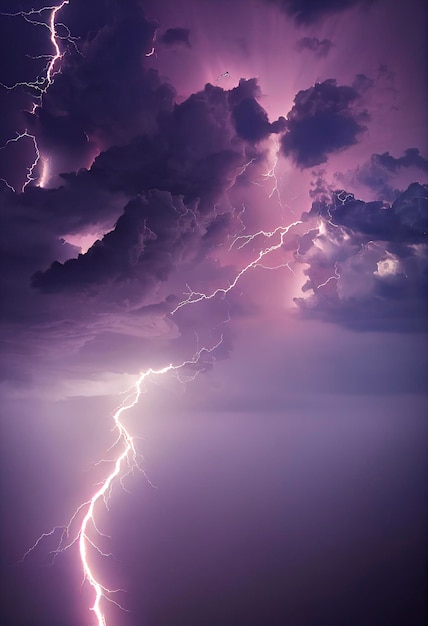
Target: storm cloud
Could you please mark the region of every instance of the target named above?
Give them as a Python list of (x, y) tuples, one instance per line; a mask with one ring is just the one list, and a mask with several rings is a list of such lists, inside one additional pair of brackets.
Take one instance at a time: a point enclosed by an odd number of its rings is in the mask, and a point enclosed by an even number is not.
[(409, 148), (404, 151), (403, 156), (397, 157), (392, 156), (388, 151), (381, 154), (372, 154), (368, 160), (354, 170), (346, 172), (338, 172), (335, 176), (338, 181), (345, 185), (363, 185), (375, 192), (379, 200), (393, 201), (397, 196), (399, 192), (399, 187), (398, 176), (406, 170), (410, 170), (410, 177), (421, 172), (428, 172), (428, 159), (424, 158), (418, 148)]
[(329, 154), (342, 150), (357, 143), (360, 135), (366, 128), (365, 124), (370, 119), (367, 112), (358, 108), (359, 93), (354, 87), (346, 86), (338, 86), (334, 79), (328, 79), (305, 90), (299, 91), (294, 100), (294, 104), (287, 116), (287, 126), (286, 131), (281, 141), (282, 151), (286, 156), (290, 156), (297, 165), (302, 168), (312, 167), (326, 162)]
[(317, 230), (301, 238), (297, 260), (308, 265), (304, 271), (308, 279), (302, 291), (309, 292), (308, 297), (295, 299), (305, 315), (339, 323), (359, 330), (410, 331), (419, 332), (427, 329), (428, 297), (428, 186), (414, 183), (390, 205), (380, 201), (364, 202), (343, 191), (334, 194), (331, 202), (314, 202), (310, 215), (321, 217), (321, 224)]

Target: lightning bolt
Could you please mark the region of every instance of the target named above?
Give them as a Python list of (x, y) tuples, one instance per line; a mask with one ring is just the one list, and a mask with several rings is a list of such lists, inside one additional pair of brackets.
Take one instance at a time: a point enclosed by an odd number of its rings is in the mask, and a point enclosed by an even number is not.
[(303, 223), (300, 219), (284, 227), (280, 226), (270, 232), (260, 231), (251, 235), (239, 236), (235, 241), (243, 239), (244, 241), (241, 248), (260, 236), (264, 236), (269, 240), (277, 234), (279, 234), (279, 242), (265, 247), (260, 250), (254, 259), (241, 269), (227, 287), (220, 287), (216, 289), (209, 294), (202, 292), (196, 292), (191, 289), (189, 285), (186, 285), (189, 291), (185, 293), (187, 297), (183, 300), (171, 311), (172, 316), (180, 309), (185, 306), (206, 300), (210, 300), (220, 294), (224, 297), (232, 290), (233, 290), (244, 275), (250, 270), (260, 265), (262, 260), (268, 255), (278, 250), (283, 246), (285, 237), (290, 230), (298, 225)]
[[(21, 11), (14, 13), (0, 13), (3, 17), (21, 17), (31, 25), (48, 29), (49, 37), (54, 53), (31, 58), (45, 58), (49, 60), (41, 73), (32, 80), (18, 82), (12, 85), (6, 85), (0, 82), (0, 86), (7, 90), (14, 90), (20, 87), (25, 87), (36, 93), (31, 112), (33, 115), (37, 108), (42, 106), (44, 96), (54, 81), (55, 77), (60, 71), (57, 67), (67, 50), (61, 51), (59, 41), (64, 40), (73, 45), (76, 51), (81, 54), (76, 45), (76, 41), (65, 24), (57, 22), (58, 13), (68, 4), (70, 0), (63, 0), (59, 5), (42, 7), (41, 9), (32, 9), (28, 11)], [(35, 154), (34, 160), (27, 169), (27, 177), (21, 189), (22, 193), (30, 182), (37, 180), (34, 173), (40, 162), (42, 167), (38, 182), (38, 187), (45, 187), (48, 176), (48, 160), (42, 156), (35, 135), (29, 133), (26, 128), (23, 133), (17, 133), (16, 137), (8, 140), (0, 149), (2, 150), (11, 143), (19, 141), (25, 137), (32, 138)], [(66, 35), (58, 35), (58, 25), (64, 29)], [(50, 12), (47, 21), (43, 21), (44, 12)], [(11, 185), (5, 181), (8, 186), (15, 191)]]
[(338, 264), (339, 263), (335, 262), (334, 267), (334, 274), (332, 275), (323, 282), (315, 287), (313, 291), (320, 289), (320, 288), (325, 286), (334, 280), (338, 281), (340, 278), (340, 274), (338, 268)]
[[(34, 180), (36, 180), (35, 176), (33, 176), (34, 171), (41, 161), (43, 165), (43, 170), (39, 182), (39, 186), (43, 187), (46, 181), (47, 167), (46, 169), (47, 160), (41, 156), (37, 143), (36, 137), (25, 129), (23, 133), (18, 133), (16, 137), (8, 140), (0, 148), (2, 150), (12, 143), (16, 143), (27, 137), (32, 141), (35, 153), (35, 158), (32, 164), (27, 169), (26, 179), (21, 189), (21, 193), (25, 190), (26, 186)], [(15, 188), (4, 179), (2, 179), (12, 191), (16, 192)]]
[[(22, 557), (22, 562), (48, 538), (55, 538), (56, 546), (52, 553), (52, 563), (62, 553), (74, 546), (78, 547), (84, 582), (91, 588), (93, 600), (90, 609), (94, 614), (97, 626), (107, 626), (105, 607), (111, 602), (126, 611), (115, 598), (123, 589), (109, 589), (97, 576), (91, 563), (94, 552), (105, 558), (113, 556), (100, 548), (100, 537), (107, 537), (100, 530), (97, 522), (101, 506), (108, 509), (113, 487), (118, 483), (123, 489), (126, 477), (135, 470), (139, 470), (147, 477), (141, 464), (135, 437), (126, 425), (124, 418), (128, 412), (140, 402), (147, 380), (172, 374), (182, 383), (189, 382), (197, 377), (209, 363), (215, 360), (214, 354), (223, 341), (223, 336), (211, 347), (198, 348), (192, 358), (177, 364), (170, 364), (158, 369), (150, 368), (140, 373), (125, 399), (112, 416), (113, 428), (118, 435), (106, 453), (111, 453), (112, 458), (101, 459), (97, 464), (108, 464), (110, 468), (91, 496), (78, 506), (65, 525), (53, 527), (51, 531), (42, 534)], [(262, 240), (262, 244), (252, 259), (237, 272), (229, 285), (217, 288), (210, 293), (196, 292), (189, 287), (185, 297), (169, 314), (174, 315), (184, 307), (217, 297), (226, 297), (249, 271), (257, 267), (272, 269), (286, 267), (293, 273), (288, 261), (272, 267), (265, 264), (268, 256), (281, 249), (290, 230), (302, 224), (302, 220), (297, 220), (286, 226), (279, 226), (270, 231), (262, 230), (252, 234), (239, 235), (234, 238), (228, 251), (241, 250), (251, 244), (255, 246)], [(77, 49), (75, 40), (66, 26), (58, 22), (58, 14), (70, 1), (64, 0), (60, 4), (30, 11), (4, 14), (10, 16), (20, 16), (32, 25), (47, 28), (53, 51), (42, 73), (32, 81), (20, 82), (10, 86), (2, 85), (5, 89), (11, 90), (21, 87), (27, 87), (36, 93), (32, 114), (43, 102), (43, 98), (60, 71), (59, 65), (68, 48), (61, 50), (61, 41), (65, 40)], [(47, 182), (49, 162), (40, 152), (35, 135), (26, 130), (8, 141), (0, 149), (4, 149), (8, 144), (28, 138), (34, 143), (35, 159), (27, 169), (27, 175), (22, 191), (33, 181), (37, 180), (38, 186), (43, 187)], [(274, 186), (268, 198), (276, 194), (281, 208), (282, 206), (276, 169), (279, 158), (276, 154), (273, 165), (264, 176), (264, 180), (274, 180)], [(231, 187), (253, 162), (254, 158), (241, 167), (231, 183)], [(238, 213), (237, 219), (242, 226), (241, 233), (246, 229), (241, 218), (246, 208), (242, 204), (242, 211)], [(145, 224), (144, 228), (151, 238), (157, 237)], [(229, 72), (224, 72), (216, 80), (230, 78)], [(154, 39), (152, 48), (145, 56), (155, 55)], [(44, 11), (50, 13), (47, 21), (42, 20)], [(59, 35), (58, 30), (59, 25), (64, 29), (65, 35)], [(41, 174), (37, 177), (34, 172), (41, 166)], [(223, 323), (230, 320), (229, 316)]]
[[(152, 377), (164, 376), (170, 373), (174, 374), (180, 382), (185, 383), (195, 379), (205, 368), (207, 364), (202, 357), (206, 355), (211, 363), (215, 360), (214, 353), (224, 340), (222, 335), (218, 342), (209, 348), (199, 348), (191, 358), (178, 364), (170, 364), (159, 369), (150, 368), (140, 373), (128, 395), (113, 415), (113, 427), (117, 432), (117, 438), (109, 449), (113, 453), (113, 459), (102, 459), (96, 464), (113, 463), (113, 467), (105, 477), (91, 497), (79, 505), (65, 526), (56, 526), (50, 532), (42, 534), (24, 555), (22, 561), (41, 544), (43, 540), (59, 533), (59, 539), (51, 562), (61, 553), (78, 544), (80, 559), (84, 579), (92, 589), (94, 599), (90, 610), (94, 612), (97, 626), (107, 626), (104, 606), (109, 601), (126, 611), (115, 599), (114, 595), (124, 590), (120, 589), (109, 589), (97, 578), (91, 565), (91, 556), (94, 551), (103, 557), (113, 556), (103, 551), (97, 543), (96, 536), (105, 536), (99, 529), (97, 523), (97, 512), (103, 504), (107, 509), (113, 485), (117, 481), (124, 488), (123, 480), (134, 470), (138, 469), (146, 476), (144, 470), (139, 463), (139, 456), (134, 437), (123, 421), (124, 414), (138, 404), (145, 389), (145, 381)], [(280, 226), (271, 231), (260, 231), (250, 235), (241, 235), (236, 237), (231, 247), (235, 244), (242, 248), (262, 237), (265, 243), (252, 260), (239, 271), (227, 287), (220, 287), (208, 294), (189, 290), (187, 298), (180, 302), (171, 313), (172, 316), (183, 307), (213, 298), (220, 294), (224, 297), (233, 290), (244, 275), (256, 266), (267, 267), (262, 262), (267, 256), (281, 248), (289, 231), (301, 224), (300, 219), (284, 227)], [(287, 267), (292, 271), (287, 262), (276, 267)], [(189, 368), (192, 370), (184, 379), (183, 375)], [(230, 319), (229, 315), (223, 323), (227, 323)], [(276, 242), (272, 243), (273, 238), (277, 238)]]
[[(111, 602), (126, 611), (112, 596), (125, 590), (119, 589), (109, 589), (97, 579), (90, 562), (90, 553), (94, 550), (104, 557), (113, 556), (101, 550), (92, 535), (106, 536), (99, 530), (96, 520), (96, 512), (101, 504), (107, 508), (114, 482), (118, 479), (123, 488), (123, 480), (136, 468), (146, 475), (139, 463), (139, 456), (134, 438), (122, 420), (123, 415), (138, 404), (143, 393), (145, 381), (150, 377), (163, 376), (169, 373), (174, 373), (180, 382), (185, 383), (195, 379), (214, 359), (214, 352), (223, 343), (223, 335), (218, 342), (209, 348), (204, 347), (197, 350), (192, 358), (179, 364), (171, 364), (159, 369), (150, 368), (140, 373), (130, 393), (113, 415), (113, 426), (118, 434), (109, 451), (120, 447), (121, 451), (116, 455), (112, 469), (106, 476), (90, 499), (79, 505), (66, 526), (55, 526), (50, 532), (42, 534), (22, 558), (21, 562), (40, 545), (43, 540), (54, 535), (60, 531), (60, 537), (53, 554), (52, 563), (58, 555), (78, 543), (80, 557), (84, 578), (93, 590), (94, 600), (91, 609), (95, 613), (97, 626), (106, 626), (107, 622), (103, 608), (103, 601)], [(183, 378), (179, 372), (190, 368), (194, 370)], [(203, 355), (209, 358), (207, 362), (202, 360)], [(83, 514), (83, 520), (78, 521)], [(103, 458), (104, 463), (109, 461)]]

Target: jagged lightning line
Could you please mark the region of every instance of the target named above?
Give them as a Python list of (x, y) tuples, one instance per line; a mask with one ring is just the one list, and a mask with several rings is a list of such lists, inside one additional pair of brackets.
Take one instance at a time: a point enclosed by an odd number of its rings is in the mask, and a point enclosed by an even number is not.
[(315, 287), (314, 290), (317, 290), (325, 286), (334, 280), (339, 281), (341, 277), (339, 271), (338, 266), (338, 262), (335, 262), (334, 267), (334, 274), (329, 277), (323, 282)]
[[(209, 348), (204, 347), (197, 350), (193, 357), (179, 364), (171, 364), (159, 369), (150, 368), (140, 373), (133, 387), (132, 391), (113, 415), (114, 427), (118, 432), (118, 437), (109, 450), (122, 443), (123, 449), (115, 459), (113, 468), (105, 478), (91, 498), (80, 504), (73, 514), (66, 526), (55, 526), (50, 532), (42, 534), (28, 551), (22, 556), (21, 562), (40, 545), (43, 540), (54, 535), (57, 531), (61, 531), (59, 542), (53, 553), (52, 563), (57, 556), (78, 543), (81, 562), (85, 581), (92, 587), (95, 598), (91, 609), (95, 614), (98, 626), (106, 626), (106, 619), (101, 605), (103, 600), (116, 604), (120, 609), (127, 610), (110, 596), (124, 590), (120, 589), (110, 589), (103, 585), (96, 577), (90, 565), (89, 549), (93, 548), (102, 556), (107, 557), (113, 555), (102, 551), (96, 543), (90, 536), (91, 526), (97, 535), (106, 536), (98, 529), (95, 512), (97, 505), (102, 501), (107, 509), (114, 480), (119, 479), (121, 486), (124, 478), (136, 468), (144, 473), (138, 462), (138, 454), (135, 443), (135, 438), (126, 427), (121, 419), (124, 413), (137, 405), (144, 390), (144, 384), (147, 378), (154, 376), (159, 376), (173, 372), (181, 382), (188, 382), (195, 379), (204, 369), (208, 363), (200, 361), (203, 354), (212, 355), (223, 342), (223, 335), (218, 342)], [(197, 367), (195, 371), (184, 380), (179, 375), (179, 371), (192, 366)], [(86, 508), (85, 514), (77, 530), (70, 540), (72, 530), (79, 516)], [(216, 359), (211, 355), (211, 362)]]
[(190, 304), (194, 304), (206, 300), (210, 300), (221, 293), (224, 297), (235, 287), (242, 277), (251, 269), (259, 266), (262, 259), (271, 253), (280, 249), (284, 242), (284, 238), (291, 228), (303, 223), (301, 220), (297, 220), (285, 227), (280, 226), (270, 232), (260, 231), (251, 235), (240, 236), (236, 239), (244, 239), (245, 243), (240, 247), (242, 247), (259, 236), (264, 236), (270, 239), (276, 234), (280, 233), (280, 239), (278, 243), (267, 247), (259, 251), (255, 258), (245, 266), (236, 274), (234, 279), (230, 283), (228, 287), (219, 287), (209, 294), (201, 292), (196, 292), (191, 289), (189, 285), (186, 285), (189, 291), (184, 294), (188, 297), (183, 300), (170, 312), (172, 316), (181, 308)]
[[(37, 76), (33, 81), (21, 81), (11, 85), (0, 84), (4, 89), (14, 90), (21, 86), (34, 90), (36, 94), (31, 113), (34, 114), (37, 108), (42, 105), (43, 97), (54, 81), (55, 75), (61, 71), (56, 69), (57, 64), (63, 57), (66, 51), (61, 52), (59, 41), (64, 40), (73, 45), (77, 52), (81, 54), (76, 45), (76, 38), (72, 36), (67, 26), (56, 21), (58, 13), (68, 4), (70, 0), (63, 0), (60, 5), (42, 7), (41, 9), (32, 9), (28, 11), (21, 11), (14, 13), (0, 13), (3, 17), (21, 17), (31, 25), (48, 28), (50, 41), (53, 47), (53, 54), (40, 56), (31, 58), (45, 58), (49, 59), (42, 73)], [(18, 141), (25, 137), (30, 137), (33, 142), (35, 153), (35, 159), (27, 169), (27, 177), (21, 189), (22, 193), (29, 183), (37, 179), (33, 174), (38, 164), (42, 162), (42, 171), (39, 177), (39, 186), (44, 187), (47, 177), (47, 160), (41, 154), (35, 135), (30, 134), (26, 128), (23, 133), (18, 133), (16, 137), (8, 140), (0, 149), (4, 149), (9, 143)], [(41, 20), (41, 16), (45, 11), (50, 11), (48, 22)], [(63, 26), (66, 35), (58, 35), (57, 26)], [(11, 185), (5, 181), (8, 186), (15, 191)], [(32, 19), (38, 15), (40, 19)]]
[[(116, 440), (110, 447), (109, 452), (122, 445), (121, 451), (110, 459), (102, 459), (96, 464), (112, 462), (114, 467), (101, 482), (92, 497), (79, 505), (65, 526), (55, 526), (49, 533), (43, 533), (23, 556), (21, 562), (39, 546), (43, 540), (60, 532), (60, 536), (56, 548), (52, 553), (52, 563), (59, 554), (78, 544), (80, 559), (84, 577), (84, 581), (88, 582), (94, 593), (94, 602), (90, 608), (95, 613), (97, 626), (106, 626), (107, 622), (102, 605), (103, 601), (112, 603), (125, 610), (112, 596), (123, 590), (119, 589), (109, 589), (98, 580), (93, 571), (90, 561), (90, 552), (94, 550), (104, 557), (112, 556), (100, 548), (90, 534), (104, 536), (96, 524), (96, 510), (101, 501), (107, 509), (113, 485), (117, 480), (123, 488), (123, 482), (127, 475), (135, 469), (139, 469), (145, 475), (144, 469), (140, 465), (135, 439), (122, 421), (123, 414), (137, 405), (143, 392), (144, 384), (147, 378), (174, 373), (181, 382), (187, 382), (195, 379), (197, 375), (203, 371), (205, 362), (201, 362), (202, 354), (212, 355), (223, 341), (222, 335), (219, 341), (210, 348), (199, 348), (192, 358), (179, 364), (171, 364), (159, 369), (150, 368), (140, 373), (128, 395), (113, 415), (114, 427), (118, 433)], [(259, 266), (268, 269), (276, 269), (265, 266), (262, 261), (266, 256), (280, 249), (288, 232), (303, 222), (298, 220), (285, 227), (278, 227), (271, 231), (260, 231), (251, 235), (237, 236), (234, 241), (242, 241), (241, 248), (260, 237), (270, 240), (279, 234), (279, 242), (264, 247), (256, 254), (255, 258), (240, 270), (227, 288), (219, 288), (208, 294), (190, 291), (187, 298), (178, 304), (171, 316), (184, 306), (205, 300), (209, 300), (220, 294), (227, 295), (237, 284), (243, 275), (251, 269)], [(195, 371), (184, 380), (179, 372), (191, 366), (196, 367)], [(292, 271), (287, 262), (276, 267), (287, 267)], [(215, 356), (211, 356), (211, 363)]]
[[(35, 152), (35, 159), (31, 165), (27, 169), (26, 181), (24, 183), (20, 191), (23, 192), (28, 184), (34, 180), (33, 173), (39, 162), (46, 163), (46, 161), (41, 155), (37, 143), (36, 137), (25, 129), (23, 133), (18, 133), (17, 136), (6, 141), (0, 148), (2, 150), (12, 143), (16, 143), (26, 137), (31, 138)], [(2, 179), (5, 183), (12, 191), (16, 192), (16, 189), (11, 185), (3, 177)], [(42, 187), (45, 181), (44, 171), (42, 173), (39, 186)]]
[[(55, 52), (50, 55), (41, 55), (33, 58), (45, 58), (50, 59), (44, 69), (44, 74), (38, 76), (32, 81), (24, 81), (18, 82), (13, 85), (6, 85), (0, 82), (0, 85), (6, 89), (11, 90), (21, 86), (31, 88), (39, 93), (39, 98), (46, 92), (53, 82), (56, 73), (55, 68), (58, 61), (63, 58), (65, 51), (61, 52), (59, 45), (58, 40), (65, 40), (72, 44), (77, 51), (76, 38), (72, 37), (68, 28), (65, 24), (56, 22), (57, 13), (62, 10), (64, 6), (68, 5), (70, 0), (65, 0), (59, 5), (43, 7), (37, 10), (32, 8), (30, 11), (21, 11), (13, 13), (0, 13), (3, 17), (21, 17), (31, 25), (44, 27), (48, 29), (50, 34), (49, 37)], [(33, 20), (32, 16), (37, 15), (41, 16), (44, 11), (51, 11), (48, 22)], [(66, 30), (66, 36), (60, 36), (57, 31), (59, 24)]]
[[(55, 526), (49, 533), (43, 533), (23, 556), (22, 561), (47, 538), (60, 534), (52, 554), (52, 562), (61, 554), (73, 546), (78, 546), (84, 581), (88, 582), (93, 594), (93, 603), (90, 609), (95, 615), (97, 626), (106, 626), (104, 603), (111, 602), (125, 610), (115, 599), (115, 594), (124, 590), (107, 588), (97, 577), (91, 565), (91, 556), (94, 551), (107, 558), (112, 555), (99, 547), (96, 537), (106, 536), (99, 529), (97, 523), (97, 513), (101, 503), (108, 509), (113, 486), (118, 483), (124, 488), (124, 480), (135, 468), (145, 473), (139, 462), (139, 455), (135, 444), (136, 439), (126, 427), (123, 421), (124, 414), (139, 403), (147, 378), (173, 373), (182, 383), (193, 379), (204, 370), (203, 354), (211, 355), (214, 360), (213, 354), (223, 341), (223, 337), (212, 347), (198, 349), (192, 358), (179, 364), (171, 364), (159, 369), (150, 368), (140, 373), (129, 394), (113, 415), (113, 427), (117, 432), (117, 437), (107, 452), (114, 452), (112, 459), (101, 459), (98, 463), (113, 463), (112, 468), (100, 483), (94, 494), (78, 506), (65, 526)], [(16, 83), (11, 86), (1, 85), (8, 90), (26, 86), (36, 92), (32, 113), (42, 104), (43, 98), (59, 71), (58, 66), (66, 51), (61, 51), (60, 41), (65, 39), (77, 49), (75, 41), (67, 27), (63, 25), (65, 36), (58, 35), (58, 14), (70, 1), (64, 0), (60, 4), (7, 15), (20, 16), (33, 25), (48, 28), (53, 49), (53, 55), (46, 55), (48, 62), (43, 71), (34, 81)], [(171, 312), (171, 316), (185, 306), (213, 298), (218, 295), (226, 296), (249, 270), (258, 267), (277, 269), (261, 263), (268, 255), (280, 249), (288, 232), (303, 222), (298, 220), (286, 226), (281, 226), (269, 231), (262, 231), (249, 235), (238, 235), (229, 247), (239, 250), (262, 237), (266, 243), (253, 259), (237, 273), (228, 287), (218, 288), (211, 293), (194, 292), (188, 286), (187, 298), (182, 301)], [(26, 131), (7, 141), (1, 149), (28, 136), (33, 142), (36, 159), (27, 170), (27, 177), (22, 189), (38, 178), (33, 174), (40, 163), (43, 167), (37, 183), (42, 187), (46, 181), (48, 163), (39, 150), (36, 137)], [(264, 176), (265, 180), (273, 179), (274, 185), (269, 198), (276, 193), (281, 207), (282, 206), (276, 173), (277, 156), (273, 166)], [(237, 173), (230, 186), (234, 185), (237, 178), (242, 175), (256, 158), (252, 158)], [(185, 381), (180, 378), (180, 372), (194, 366), (195, 370)], [(48, 23), (40, 20), (43, 11), (50, 11)], [(237, 217), (242, 226), (242, 233), (245, 228), (240, 215), (246, 210), (244, 206)], [(152, 239), (157, 237), (145, 224), (144, 228)], [(154, 37), (152, 49), (145, 56), (156, 55)], [(230, 78), (229, 72), (224, 72), (217, 80)], [(275, 267), (287, 267), (291, 272), (288, 262)], [(279, 237), (279, 242), (272, 243), (273, 237)], [(229, 315), (225, 322), (231, 319)]]

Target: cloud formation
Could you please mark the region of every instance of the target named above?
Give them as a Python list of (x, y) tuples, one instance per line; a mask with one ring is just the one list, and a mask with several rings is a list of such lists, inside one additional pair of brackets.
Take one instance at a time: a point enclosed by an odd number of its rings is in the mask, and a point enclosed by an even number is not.
[(115, 145), (123, 145), (139, 134), (153, 134), (157, 129), (158, 116), (163, 112), (172, 110), (175, 92), (172, 86), (160, 79), (157, 71), (147, 66), (146, 56), (151, 49), (158, 24), (146, 18), (139, 3), (133, 0), (117, 7), (116, 2), (106, 3), (105, 21), (93, 24), (97, 31), (88, 30), (89, 24), (84, 30), (75, 47), (69, 45), (61, 64), (61, 70), (44, 96), (41, 104), (32, 112), (26, 113), (26, 127), (36, 135), (41, 152), (55, 167), (57, 174), (87, 166), (94, 154)]
[(428, 186), (414, 183), (390, 205), (382, 202), (364, 202), (343, 191), (335, 193), (331, 202), (314, 202), (309, 216), (321, 218), (319, 227), (301, 239), (296, 260), (307, 265), (305, 270), (308, 280), (303, 289), (309, 296), (295, 299), (303, 314), (338, 323), (358, 330), (405, 331), (427, 330), (428, 297)]
[(368, 160), (354, 170), (346, 173), (336, 173), (335, 176), (338, 181), (345, 185), (363, 185), (375, 192), (379, 200), (393, 201), (399, 193), (397, 176), (405, 170), (411, 170), (414, 175), (420, 172), (428, 172), (428, 160), (421, 155), (419, 149), (415, 148), (407, 148), (402, 157), (394, 157), (388, 152), (380, 154), (372, 154)]
[(312, 167), (326, 162), (330, 153), (336, 152), (357, 143), (359, 136), (366, 128), (365, 124), (369, 118), (367, 111), (358, 110), (359, 93), (355, 87), (345, 86), (338, 86), (334, 79), (328, 79), (305, 90), (299, 91), (294, 100), (294, 105), (288, 114), (286, 132), (281, 141), (282, 151), (286, 156), (290, 156), (297, 165), (302, 168)]
[(341, 12), (349, 9), (355, 6), (367, 7), (377, 0), (267, 0), (270, 2), (274, 2), (280, 6), (286, 13), (295, 19), (298, 24), (303, 25), (308, 25), (318, 21), (332, 14)]
[(257, 143), (272, 133), (279, 133), (285, 130), (286, 126), (286, 122), (285, 118), (281, 116), (275, 122), (270, 123), (266, 112), (258, 102), (256, 98), (260, 97), (261, 93), (256, 79), (241, 79), (238, 86), (229, 92), (229, 103), (232, 108), (232, 117), (236, 131), (239, 137), (251, 143)]
[(160, 43), (166, 46), (172, 46), (181, 45), (186, 47), (191, 48), (191, 45), (189, 37), (190, 35), (190, 30), (185, 28), (179, 27), (173, 28), (168, 28), (162, 35), (159, 39)]

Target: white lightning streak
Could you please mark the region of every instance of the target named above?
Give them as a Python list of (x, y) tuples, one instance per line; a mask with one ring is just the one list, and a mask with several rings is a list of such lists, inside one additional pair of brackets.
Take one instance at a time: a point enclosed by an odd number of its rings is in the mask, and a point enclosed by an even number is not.
[[(42, 105), (43, 96), (54, 82), (54, 76), (60, 72), (55, 69), (58, 62), (63, 58), (65, 51), (62, 53), (59, 45), (59, 40), (65, 39), (68, 43), (71, 43), (78, 52), (75, 40), (66, 26), (62, 24), (66, 32), (65, 36), (58, 36), (56, 19), (59, 12), (68, 4), (70, 0), (63, 0), (61, 4), (53, 6), (47, 6), (40, 9), (32, 9), (26, 12), (22, 11), (14, 13), (0, 13), (0, 15), (7, 17), (21, 17), (29, 23), (35, 26), (40, 26), (48, 29), (50, 41), (53, 47), (53, 54), (47, 55), (42, 55), (32, 58), (47, 58), (49, 60), (41, 75), (37, 76), (33, 81), (23, 81), (10, 85), (0, 84), (4, 88), (8, 90), (14, 90), (19, 87), (26, 87), (32, 89), (38, 94), (35, 98), (31, 113), (34, 114), (37, 107)], [(32, 163), (27, 169), (27, 175), (26, 180), (21, 190), (23, 192), (28, 184), (37, 179), (33, 175), (35, 169), (41, 160), (43, 166), (41, 174), (39, 178), (38, 186), (42, 187), (46, 184), (48, 172), (47, 161), (41, 154), (37, 142), (36, 136), (29, 133), (26, 128), (23, 133), (19, 133), (17, 137), (8, 140), (0, 149), (3, 149), (12, 142), (16, 142), (25, 137), (30, 137), (33, 141), (35, 153), (35, 157)], [(34, 19), (33, 16), (40, 16), (45, 11), (50, 11), (49, 19), (48, 23)], [(13, 189), (14, 188), (5, 181), (8, 186)]]
[[(16, 143), (26, 137), (31, 138), (35, 152), (35, 158), (32, 164), (27, 169), (27, 174), (26, 179), (21, 189), (22, 193), (29, 183), (37, 179), (33, 176), (33, 172), (41, 160), (43, 164), (43, 170), (40, 179), (39, 186), (43, 187), (46, 181), (46, 172), (45, 170), (47, 161), (41, 156), (35, 135), (29, 133), (26, 128), (23, 133), (16, 134), (17, 136), (6, 141), (4, 145), (0, 147), (0, 150), (2, 150), (12, 143)], [(14, 187), (8, 183), (5, 179), (2, 179), (11, 190), (16, 191)]]
[(271, 253), (280, 249), (284, 242), (284, 238), (291, 228), (303, 223), (300, 219), (284, 227), (278, 227), (270, 233), (263, 231), (251, 235), (238, 237), (238, 239), (242, 239), (246, 240), (244, 245), (259, 235), (263, 235), (271, 238), (275, 233), (280, 233), (280, 242), (267, 247), (259, 251), (255, 258), (238, 272), (230, 283), (228, 287), (224, 287), (218, 288), (209, 294), (194, 291), (188, 286), (187, 298), (179, 303), (171, 312), (173, 316), (178, 310), (187, 305), (197, 303), (205, 300), (209, 300), (220, 294), (224, 296), (231, 291), (235, 287), (242, 277), (245, 274), (251, 269), (259, 266), (262, 259)]
[[(98, 528), (96, 522), (96, 509), (100, 502), (106, 507), (114, 481), (118, 479), (122, 486), (122, 480), (133, 468), (137, 468), (144, 473), (138, 462), (138, 454), (135, 443), (135, 439), (122, 421), (123, 414), (137, 405), (144, 390), (144, 384), (147, 378), (164, 375), (170, 372), (176, 373), (178, 379), (182, 382), (188, 382), (195, 379), (199, 373), (203, 371), (205, 365), (201, 361), (202, 354), (212, 355), (221, 344), (223, 340), (222, 335), (219, 341), (211, 347), (198, 349), (192, 358), (179, 364), (171, 364), (159, 369), (150, 368), (140, 373), (134, 385), (131, 393), (113, 415), (114, 427), (118, 432), (118, 437), (110, 449), (118, 445), (123, 445), (122, 452), (115, 458), (113, 468), (90, 499), (79, 505), (66, 526), (56, 526), (48, 533), (43, 533), (29, 550), (22, 557), (21, 562), (33, 551), (37, 548), (42, 540), (53, 535), (60, 530), (61, 534), (57, 548), (53, 553), (53, 561), (58, 554), (63, 552), (78, 542), (80, 558), (84, 576), (84, 581), (88, 582), (94, 593), (94, 601), (91, 609), (95, 614), (98, 626), (106, 626), (106, 620), (102, 605), (103, 600), (115, 603), (119, 608), (126, 610), (110, 596), (124, 590), (118, 589), (109, 589), (97, 579), (91, 568), (89, 550), (94, 549), (102, 556), (107, 557), (112, 555), (101, 550), (90, 536), (91, 528), (99, 535), (105, 536)], [(179, 377), (179, 371), (193, 365), (197, 369), (191, 374), (187, 376), (185, 381)], [(70, 535), (80, 513), (86, 509), (85, 514), (75, 534), (70, 539)], [(211, 356), (211, 363), (215, 356)]]

